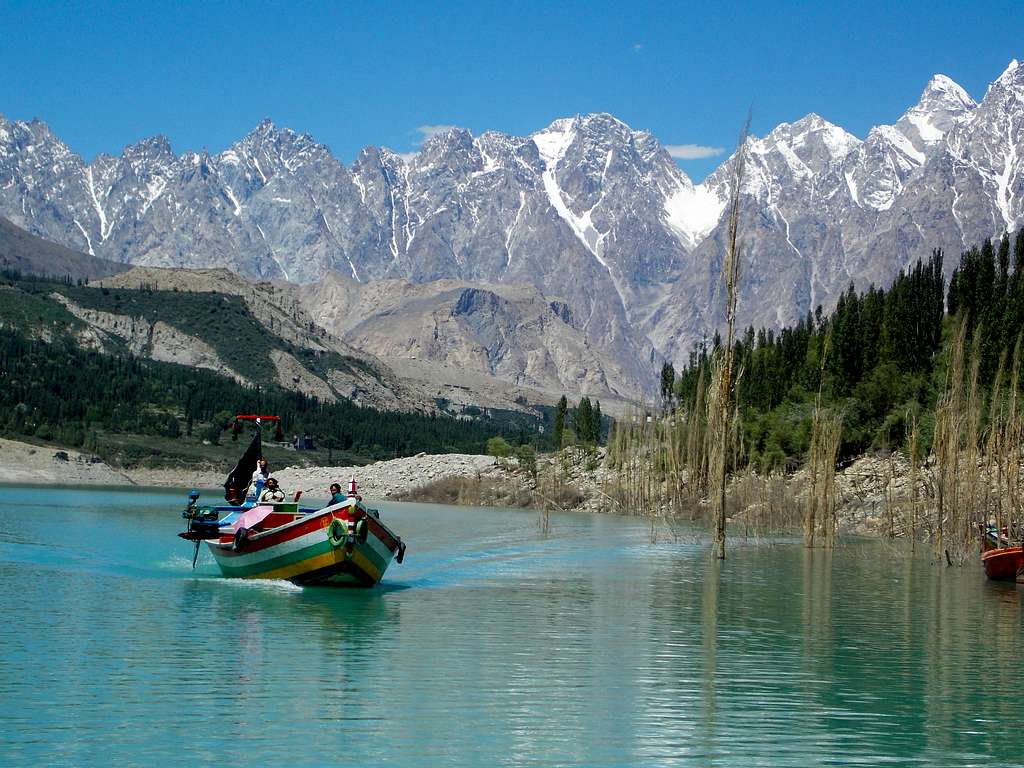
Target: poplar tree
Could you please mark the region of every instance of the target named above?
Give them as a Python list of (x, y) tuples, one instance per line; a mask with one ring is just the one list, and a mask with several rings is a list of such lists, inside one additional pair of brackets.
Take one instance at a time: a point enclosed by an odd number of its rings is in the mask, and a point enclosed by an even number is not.
[(566, 397), (563, 395), (559, 400), (556, 406), (552, 438), (555, 450), (559, 450), (562, 446), (565, 427), (565, 422), (568, 406)]
[(674, 367), (669, 361), (662, 365), (661, 376), (660, 390), (663, 407), (668, 408), (673, 397), (676, 374)]
[(589, 397), (583, 396), (574, 412), (574, 425), (579, 441), (583, 443), (591, 443), (595, 441), (593, 433), (593, 416), (592, 405)]

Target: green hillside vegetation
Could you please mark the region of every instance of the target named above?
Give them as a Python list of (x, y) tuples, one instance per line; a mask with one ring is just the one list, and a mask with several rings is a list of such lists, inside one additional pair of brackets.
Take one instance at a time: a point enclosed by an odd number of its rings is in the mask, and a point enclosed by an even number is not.
[(215, 293), (197, 293), (143, 289), (118, 289), (75, 286), (59, 286), (55, 289), (79, 306), (110, 313), (144, 318), (151, 323), (161, 321), (188, 335), (201, 339), (211, 346), (228, 366), (251, 381), (273, 380), (277, 376), (268, 351), (287, 346), (283, 340), (271, 334), (251, 313), (241, 297)]
[[(963, 252), (946, 290), (940, 252), (900, 273), (888, 290), (874, 288), (858, 293), (851, 286), (832, 313), (824, 316), (820, 307), (793, 326), (779, 331), (748, 328), (735, 347), (737, 370), (742, 371), (738, 392), (744, 459), (763, 470), (797, 466), (806, 457), (810, 442), (812, 414), (819, 387), (823, 405), (842, 416), (841, 461), (873, 449), (888, 450), (904, 448), (912, 422), (920, 425), (923, 450), (930, 448), (936, 402), (943, 385), (950, 343), (961, 320), (967, 323), (967, 349), (977, 340), (979, 384), (991, 388), (1001, 366), (1009, 366), (1019, 334), (1024, 330), (1024, 232)], [(701, 382), (706, 386), (710, 353), (722, 343), (718, 338), (692, 352), (687, 367), (677, 376), (669, 365), (662, 371), (661, 390), (667, 408), (693, 409)]]
[(0, 282), (0, 326), (53, 334), (62, 334), (80, 329), (84, 325), (61, 305), (43, 294), (23, 290), (16, 280), (11, 279), (10, 273), (6, 273), (4, 282)]
[[(488, 439), (500, 435), (517, 444), (535, 439), (537, 419), (517, 412), (478, 410), (478, 417), (470, 420), (383, 411), (356, 406), (345, 400), (330, 404), (278, 387), (270, 351), (288, 352), (315, 373), (326, 376), (331, 369), (380, 375), (368, 362), (334, 352), (300, 347), (267, 330), (253, 315), (240, 297), (226, 294), (88, 287), (63, 279), (29, 277), (10, 271), (0, 275), (0, 432), (7, 436), (84, 448), (126, 465), (222, 459), (232, 453), (228, 428), (234, 413), (257, 412), (282, 416), (287, 434), (310, 434), (324, 454), (316, 459), (358, 462), (422, 452), (483, 452)], [(210, 345), (228, 366), (262, 386), (248, 387), (211, 371), (136, 358), (113, 336), (106, 344), (109, 355), (81, 348), (75, 335), (87, 326), (51, 297), (57, 292), (84, 308), (165, 323)]]
[[(382, 411), (360, 407), (344, 400), (331, 404), (275, 387), (247, 387), (214, 372), (123, 355), (106, 355), (83, 349), (66, 337), (50, 342), (29, 338), (20, 331), (0, 328), (0, 430), (5, 436), (28, 437), (93, 450), (103, 438), (120, 446), (133, 446), (132, 440), (108, 440), (110, 435), (142, 435), (177, 440), (200, 437), (214, 444), (232, 439), (229, 427), (235, 413), (264, 413), (282, 416), (287, 434), (311, 434), (320, 445), (362, 460), (385, 458), (422, 452), (484, 452), (488, 439), (499, 434), (517, 445), (534, 432), (533, 420), (521, 414), (500, 412), (472, 421), (427, 415)], [(142, 462), (153, 450), (145, 443), (134, 443), (136, 450), (121, 458), (129, 463)]]
[[(269, 353), (276, 349), (290, 354), (309, 370), (322, 377), (335, 370), (345, 373), (362, 372), (380, 380), (378, 372), (366, 361), (332, 351), (301, 347), (269, 331), (253, 314), (242, 298), (237, 295), (156, 290), (144, 286), (138, 289), (99, 288), (75, 284), (68, 280), (27, 276), (15, 271), (0, 272), (0, 323), (32, 332), (44, 327), (51, 332), (78, 330), (84, 325), (50, 295), (58, 292), (83, 308), (115, 314), (143, 318), (152, 323), (161, 321), (185, 334), (198, 338), (210, 345), (231, 369), (253, 382), (273, 380), (277, 375)], [(112, 338), (111, 343), (117, 347), (117, 340)]]

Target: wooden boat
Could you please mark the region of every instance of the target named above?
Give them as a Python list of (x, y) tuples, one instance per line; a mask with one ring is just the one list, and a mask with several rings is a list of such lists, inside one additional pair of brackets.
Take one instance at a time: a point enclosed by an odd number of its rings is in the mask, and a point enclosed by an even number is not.
[(981, 557), (986, 576), (991, 580), (1015, 580), (1024, 565), (1024, 548), (1019, 546), (990, 549), (983, 553)]
[(982, 552), (981, 559), (986, 576), (991, 580), (1009, 581), (1018, 580), (1024, 566), (1024, 547), (1018, 546), (1009, 546), (1009, 537), (1007, 531), (998, 532), (995, 526), (988, 524), (982, 524)]
[[(350, 483), (348, 497), (342, 501), (322, 508), (302, 508), (296, 501), (285, 503), (258, 503), (254, 493), (241, 503), (213, 506), (198, 506), (199, 492), (192, 491), (183, 517), (188, 521), (187, 530), (177, 535), (195, 543), (194, 567), (201, 542), (206, 543), (224, 576), (253, 579), (284, 579), (300, 585), (339, 584), (370, 586), (380, 582), (392, 559), (403, 562), (406, 545), (380, 518), (378, 512), (364, 506), (353, 479)], [(254, 440), (225, 483), (225, 498), (236, 500), (246, 493), (240, 486), (243, 478), (247, 488), (260, 454), (260, 422), (275, 417), (258, 417)]]

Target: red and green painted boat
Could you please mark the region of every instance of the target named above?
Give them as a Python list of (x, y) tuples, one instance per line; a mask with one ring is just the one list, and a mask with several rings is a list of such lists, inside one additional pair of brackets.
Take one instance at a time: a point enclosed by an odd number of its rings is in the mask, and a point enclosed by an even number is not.
[(224, 577), (254, 579), (284, 579), (300, 585), (345, 585), (372, 586), (380, 582), (392, 560), (403, 562), (406, 545), (380, 518), (379, 513), (363, 504), (352, 479), (347, 498), (320, 508), (299, 507), (298, 502), (261, 503), (247, 493), (260, 453), (260, 424), (275, 417), (242, 417), (257, 420), (257, 430), (253, 441), (225, 483), (225, 498), (233, 501), (228, 505), (198, 506), (199, 492), (192, 491), (183, 517), (188, 521), (188, 528), (178, 536), (195, 543), (194, 567), (201, 543), (207, 544)]

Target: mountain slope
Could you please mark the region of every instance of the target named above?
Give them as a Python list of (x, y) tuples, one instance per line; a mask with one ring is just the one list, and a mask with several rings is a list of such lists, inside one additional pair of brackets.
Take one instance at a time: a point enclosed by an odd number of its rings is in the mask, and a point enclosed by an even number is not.
[(73, 280), (105, 277), (125, 271), (129, 266), (119, 262), (113, 262), (66, 248), (33, 235), (0, 216), (0, 269), (42, 276), (67, 277)]
[(471, 283), (447, 280), (416, 284), (405, 280), (382, 280), (363, 285), (336, 273), (330, 273), (319, 282), (299, 289), (303, 305), (332, 332), (354, 346), (408, 372), (412, 360), (421, 371), (433, 370), (436, 377), (454, 384), (471, 374), (546, 393), (552, 402), (565, 392), (586, 392), (627, 400), (645, 387), (630, 370), (625, 369), (604, 351), (591, 345), (565, 300), (549, 300), (532, 286)]
[[(402, 281), (381, 281), (368, 287), (332, 273), (321, 283), (300, 288), (287, 283), (255, 282), (244, 280), (226, 270), (191, 270), (139, 267), (98, 284), (107, 289), (158, 290), (171, 299), (193, 294), (199, 302), (208, 294), (239, 299), (257, 325), (257, 335), (245, 343), (237, 331), (229, 348), (251, 369), (251, 357), (257, 357), (264, 370), (251, 376), (253, 384), (269, 378), (285, 389), (299, 390), (328, 402), (339, 397), (389, 409), (460, 414), (466, 405), (529, 412), (531, 404), (557, 400), (563, 389), (546, 390), (543, 384), (482, 369), (472, 370), (442, 361), (391, 354), (393, 346), (368, 343), (361, 335), (346, 333), (376, 312), (385, 329), (399, 317), (406, 318), (407, 327), (420, 321), (403, 300), (384, 302), (388, 284)], [(201, 318), (196, 335), (203, 339), (216, 330)], [(407, 284), (411, 291), (423, 290), (418, 286)], [(320, 320), (314, 320), (310, 310), (315, 310)], [(192, 326), (177, 320), (178, 326)], [(596, 371), (602, 373), (599, 358)], [(174, 322), (166, 313), (163, 319)]]

